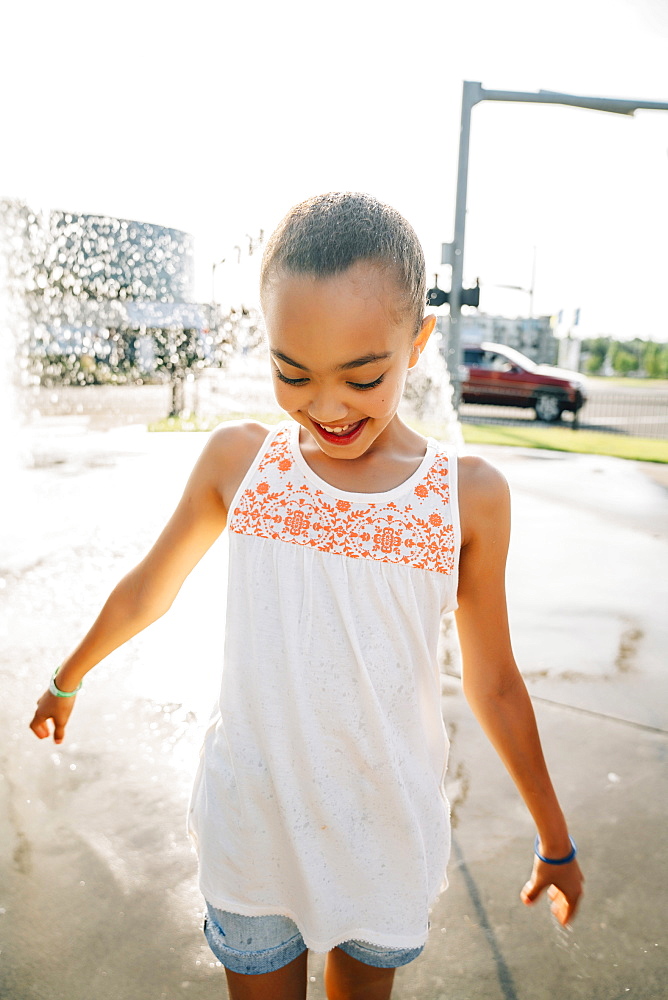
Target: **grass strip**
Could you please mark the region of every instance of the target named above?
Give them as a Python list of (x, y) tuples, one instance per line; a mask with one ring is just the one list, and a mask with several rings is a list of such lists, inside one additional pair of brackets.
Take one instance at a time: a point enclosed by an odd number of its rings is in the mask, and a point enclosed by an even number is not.
[(462, 423), (463, 440), (468, 444), (488, 444), (602, 455), (649, 462), (668, 463), (668, 441), (560, 427), (486, 425)]
[(668, 389), (668, 379), (662, 378), (657, 378), (625, 376), (597, 376), (587, 375), (587, 380), (600, 388), (609, 388), (613, 389), (620, 386), (628, 388), (630, 387), (648, 390), (653, 390), (658, 389), (663, 390)]

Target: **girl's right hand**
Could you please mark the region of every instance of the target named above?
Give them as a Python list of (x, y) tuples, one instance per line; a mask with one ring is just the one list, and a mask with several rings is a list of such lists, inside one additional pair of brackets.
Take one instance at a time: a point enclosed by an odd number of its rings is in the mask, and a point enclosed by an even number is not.
[(47, 689), (37, 703), (37, 708), (30, 724), (30, 728), (40, 740), (49, 736), (51, 731), (48, 722), (53, 721), (53, 739), (56, 744), (62, 743), (64, 739), (66, 726), (73, 709), (76, 696), (68, 698), (61, 698), (53, 695)]
[(531, 878), (522, 889), (521, 898), (526, 905), (531, 905), (546, 889), (551, 912), (564, 927), (574, 918), (581, 901), (584, 879), (576, 859), (560, 868), (544, 863), (535, 856)]

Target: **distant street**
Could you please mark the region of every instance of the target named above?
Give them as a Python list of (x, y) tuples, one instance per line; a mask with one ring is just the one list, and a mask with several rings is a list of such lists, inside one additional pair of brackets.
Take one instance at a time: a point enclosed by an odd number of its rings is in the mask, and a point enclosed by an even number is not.
[[(581, 429), (596, 430), (645, 437), (668, 439), (668, 389), (662, 388), (626, 386), (615, 385), (608, 387), (598, 382), (591, 382), (589, 397), (579, 415), (579, 425)], [(535, 418), (534, 409), (473, 404), (462, 404), (461, 417), (466, 422), (474, 423), (521, 424), (527, 421), (533, 422)], [(572, 414), (566, 413), (561, 419), (565, 426), (572, 422)]]

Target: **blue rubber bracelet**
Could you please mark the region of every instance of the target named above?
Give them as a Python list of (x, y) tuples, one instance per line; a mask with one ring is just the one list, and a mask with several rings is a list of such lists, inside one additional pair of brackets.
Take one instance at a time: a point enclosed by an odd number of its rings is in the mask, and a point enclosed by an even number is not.
[(534, 854), (543, 862), (553, 865), (563, 865), (572, 861), (577, 856), (577, 847), (573, 839), (569, 835), (569, 839), (572, 849), (569, 854), (559, 859), (552, 859), (544, 856), (539, 853), (539, 847), (540, 839), (537, 833), (535, 840), (534, 847)]
[(55, 678), (58, 673), (60, 668), (57, 668), (53, 675), (49, 684), (49, 692), (57, 697), (66, 698), (74, 697), (82, 688), (82, 682), (80, 682), (77, 688), (71, 692), (64, 692), (57, 688), (55, 682)]

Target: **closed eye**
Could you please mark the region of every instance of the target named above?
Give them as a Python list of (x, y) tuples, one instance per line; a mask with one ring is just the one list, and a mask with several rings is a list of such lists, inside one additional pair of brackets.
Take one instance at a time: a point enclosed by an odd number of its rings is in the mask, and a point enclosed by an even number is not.
[(300, 386), (305, 384), (309, 381), (306, 377), (294, 379), (289, 378), (279, 371), (281, 370), (274, 366), (274, 373), (277, 378), (281, 381), (289, 385), (296, 386)]
[(384, 373), (372, 382), (368, 383), (360, 383), (348, 382), (347, 384), (354, 388), (361, 390), (366, 390), (371, 389), (381, 384), (384, 378)]
[[(274, 365), (274, 374), (280, 381), (288, 385), (295, 386), (304, 386), (309, 380), (305, 377), (293, 379), (286, 376)], [(369, 383), (362, 383), (348, 382), (347, 384), (351, 387), (362, 391), (372, 389), (381, 384), (384, 378), (384, 374), (373, 381)]]

